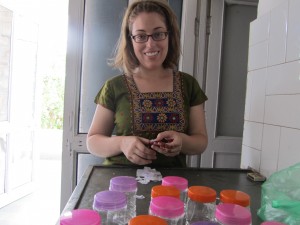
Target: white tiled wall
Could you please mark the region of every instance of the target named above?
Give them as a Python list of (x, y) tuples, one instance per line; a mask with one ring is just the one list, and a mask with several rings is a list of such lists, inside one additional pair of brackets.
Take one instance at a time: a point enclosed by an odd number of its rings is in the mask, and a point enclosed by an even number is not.
[(249, 166), (259, 171), (268, 177), (273, 173), (277, 171), (300, 162), (300, 12), (300, 0), (260, 0), (258, 7), (258, 16), (256, 20), (252, 22), (250, 26), (248, 71), (243, 142), (241, 167), (246, 168)]

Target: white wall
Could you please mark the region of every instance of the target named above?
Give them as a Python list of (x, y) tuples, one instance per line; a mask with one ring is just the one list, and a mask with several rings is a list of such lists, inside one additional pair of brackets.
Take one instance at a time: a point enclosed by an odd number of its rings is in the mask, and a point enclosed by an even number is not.
[(249, 166), (259, 171), (264, 175), (268, 177), (274, 172), (292, 165), (300, 161), (300, 0), (260, 0), (258, 7), (258, 15), (256, 20), (251, 23), (250, 30), (247, 86), (242, 154), (241, 167), (246, 168)]

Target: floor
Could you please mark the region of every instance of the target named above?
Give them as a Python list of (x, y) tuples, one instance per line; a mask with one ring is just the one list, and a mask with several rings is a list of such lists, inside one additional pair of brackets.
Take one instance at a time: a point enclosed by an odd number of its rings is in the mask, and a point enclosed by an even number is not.
[[(41, 138), (41, 143), (50, 148), (46, 149), (45, 147), (43, 152), (41, 152), (40, 163), (38, 174), (38, 180), (36, 189), (33, 193), (22, 198), (4, 207), (0, 208), (0, 225), (55, 225), (59, 218), (60, 214), (60, 205), (61, 161), (60, 152), (57, 150), (54, 153), (53, 149), (59, 149), (61, 148), (61, 139), (53, 138), (57, 140), (55, 144), (52, 139), (51, 144), (45, 145), (45, 138)], [(49, 136), (44, 134), (41, 136), (50, 137)], [(52, 138), (54, 135), (52, 132), (51, 134)], [(52, 148), (52, 154), (49, 153)], [(57, 133), (59, 137), (61, 133)]]

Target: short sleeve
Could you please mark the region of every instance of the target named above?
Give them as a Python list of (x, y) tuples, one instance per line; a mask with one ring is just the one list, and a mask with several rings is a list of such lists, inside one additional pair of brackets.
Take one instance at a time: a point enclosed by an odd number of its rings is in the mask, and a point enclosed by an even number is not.
[(111, 80), (107, 80), (102, 87), (96, 96), (94, 102), (97, 104), (99, 104), (108, 109), (115, 111), (115, 101), (113, 89), (111, 85)]

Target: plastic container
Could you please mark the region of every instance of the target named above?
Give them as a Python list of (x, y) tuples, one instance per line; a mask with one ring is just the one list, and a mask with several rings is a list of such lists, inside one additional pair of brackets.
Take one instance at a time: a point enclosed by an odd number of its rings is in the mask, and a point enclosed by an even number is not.
[(173, 186), (169, 186), (158, 185), (154, 186), (153, 186), (151, 190), (151, 198), (154, 198), (160, 196), (167, 196), (174, 197), (180, 199), (180, 190)]
[(203, 186), (192, 186), (188, 188), (188, 198), (186, 210), (186, 216), (187, 224), (192, 224), (193, 222), (200, 221), (213, 221), (215, 217), (216, 200), (216, 196), (217, 194), (215, 190), (209, 187)]
[(151, 215), (140, 215), (133, 218), (129, 221), (128, 225), (168, 225), (168, 223), (163, 219), (159, 217)]
[(77, 209), (67, 212), (60, 217), (60, 225), (79, 225), (77, 224), (84, 225), (101, 225), (101, 218), (99, 214), (93, 210), (89, 209)]
[(210, 221), (197, 221), (199, 222), (195, 222), (190, 225), (219, 225), (219, 223)]
[(108, 191), (103, 191), (99, 192), (94, 195), (93, 209), (99, 213), (101, 217), (102, 221), (102, 225), (120, 225), (127, 224), (126, 216), (127, 202), (127, 198), (125, 194), (121, 192), (106, 190)]
[(152, 215), (157, 216), (165, 220), (168, 224), (169, 225), (184, 225), (184, 219), (185, 215), (184, 208), (184, 203), (178, 198), (176, 198), (168, 196), (157, 196), (159, 197), (152, 198), (150, 202), (149, 213), (149, 215)]
[(232, 190), (228, 189), (229, 190), (222, 190), (220, 193), (220, 203), (228, 203), (237, 204), (239, 205), (250, 209), (250, 197), (247, 193), (240, 191), (236, 190)]
[(227, 203), (223, 203), (216, 206), (216, 210), (215, 215), (216, 221), (220, 223), (220, 225), (251, 225), (251, 220), (252, 222), (250, 210), (242, 206), (235, 204)]
[(167, 176), (162, 178), (162, 186), (173, 186), (180, 190), (180, 199), (185, 203), (187, 202), (187, 198), (188, 184), (188, 180), (182, 177), (176, 176)]
[(110, 181), (110, 183), (109, 190), (122, 192), (126, 194), (127, 200), (127, 205), (126, 220), (128, 221), (132, 218), (136, 216), (136, 200), (137, 186), (137, 182), (135, 178), (136, 177), (126, 176), (116, 176), (118, 177), (113, 177)]
[(260, 224), (263, 225), (285, 225), (287, 224), (275, 221), (266, 221)]

